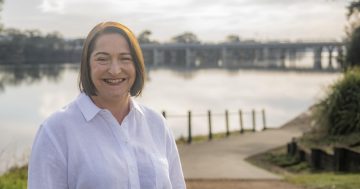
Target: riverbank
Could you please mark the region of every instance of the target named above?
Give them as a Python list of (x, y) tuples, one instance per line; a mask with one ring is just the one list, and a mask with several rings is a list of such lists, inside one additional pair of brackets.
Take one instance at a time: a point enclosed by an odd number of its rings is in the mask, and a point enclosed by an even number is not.
[(241, 189), (249, 188), (256, 189), (264, 188), (271, 189), (303, 189), (303, 187), (292, 184), (279, 172), (271, 172), (274, 170), (267, 170), (250, 164), (247, 160), (248, 157), (268, 151), (285, 144), (293, 137), (300, 136), (305, 131), (311, 128), (310, 112), (306, 111), (282, 126), (281, 128), (277, 129), (266, 130), (262, 132), (255, 132), (257, 133), (248, 132), (242, 135), (232, 135), (226, 138), (213, 140), (208, 142), (196, 142), (192, 144), (179, 144), (179, 150), (188, 189), (213, 189), (218, 188)]
[(312, 171), (311, 166), (306, 162), (300, 162), (294, 157), (287, 156), (286, 149), (286, 145), (278, 148), (259, 154), (247, 158), (247, 162), (248, 161), (255, 165), (264, 169), (284, 176), (284, 180), (288, 183), (291, 183), (301, 187), (316, 189), (327, 189), (331, 188), (344, 189), (360, 189), (360, 173), (346, 173), (326, 171)]
[(270, 179), (281, 180), (282, 176), (266, 171), (248, 163), (245, 159), (250, 156), (267, 151), (276, 147), (281, 146), (292, 140), (292, 138), (301, 136), (303, 132), (309, 129), (310, 117), (309, 111), (306, 111), (284, 125), (278, 129), (264, 130), (266, 131), (252, 133), (250, 132), (239, 135), (230, 136), (220, 140), (215, 140), (190, 144), (191, 145), (185, 144), (178, 146), (184, 172), (185, 178), (190, 179)]

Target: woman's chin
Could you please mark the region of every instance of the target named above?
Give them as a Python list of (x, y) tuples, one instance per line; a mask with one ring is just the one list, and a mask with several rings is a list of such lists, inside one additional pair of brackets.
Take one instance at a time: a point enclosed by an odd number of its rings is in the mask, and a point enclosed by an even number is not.
[(128, 92), (124, 93), (114, 92), (115, 93), (111, 93), (107, 95), (107, 97), (110, 101), (110, 99), (115, 100), (121, 100), (126, 98), (130, 95), (129, 94)]

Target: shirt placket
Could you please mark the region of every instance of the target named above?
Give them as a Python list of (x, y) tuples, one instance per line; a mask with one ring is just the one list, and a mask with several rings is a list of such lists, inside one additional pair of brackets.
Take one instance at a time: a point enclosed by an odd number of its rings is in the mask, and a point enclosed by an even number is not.
[(131, 143), (129, 139), (129, 134), (127, 130), (127, 127), (129, 127), (129, 119), (129, 115), (125, 117), (121, 126), (120, 125), (110, 112), (107, 112), (108, 116), (107, 117), (109, 118), (112, 130), (115, 136), (116, 140), (119, 144), (121, 146), (119, 155), (123, 157), (125, 160), (127, 164), (128, 170), (129, 176), (128, 174), (129, 180), (129, 188), (132, 189), (140, 189), (140, 188), (137, 165), (135, 156), (132, 151), (131, 148)]

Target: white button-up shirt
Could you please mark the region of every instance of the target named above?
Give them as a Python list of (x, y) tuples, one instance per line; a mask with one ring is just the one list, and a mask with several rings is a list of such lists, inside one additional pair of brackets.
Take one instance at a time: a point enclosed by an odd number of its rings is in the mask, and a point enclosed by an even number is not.
[(51, 116), (42, 124), (35, 138), (29, 163), (28, 189), (141, 189), (181, 189), (186, 188), (176, 145), (171, 130), (166, 126), (164, 118), (159, 114), (145, 107), (137, 104), (132, 98), (130, 104), (130, 112), (124, 119), (121, 125), (108, 110), (98, 108), (85, 93), (81, 93), (76, 100)]

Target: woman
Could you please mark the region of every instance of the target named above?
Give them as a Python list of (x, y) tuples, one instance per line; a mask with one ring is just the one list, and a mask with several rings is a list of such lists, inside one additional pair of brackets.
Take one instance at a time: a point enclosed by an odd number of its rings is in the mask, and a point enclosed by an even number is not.
[(41, 126), (35, 138), (29, 163), (28, 189), (137, 189), (141, 188), (146, 189), (159, 188), (164, 189), (177, 188), (186, 188), (177, 149), (172, 133), (166, 125), (163, 117), (151, 110), (139, 104), (131, 97), (140, 95), (144, 85), (145, 76), (143, 56), (139, 45), (134, 35), (127, 27), (115, 22), (98, 23), (88, 35), (84, 44), (81, 62), (79, 86), (81, 93), (73, 102), (48, 118)]

